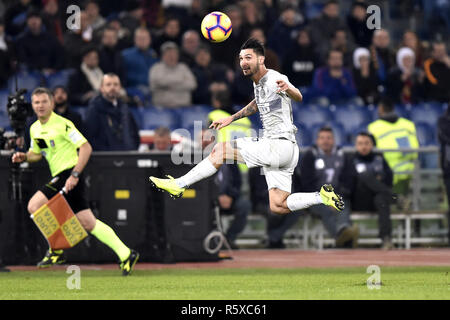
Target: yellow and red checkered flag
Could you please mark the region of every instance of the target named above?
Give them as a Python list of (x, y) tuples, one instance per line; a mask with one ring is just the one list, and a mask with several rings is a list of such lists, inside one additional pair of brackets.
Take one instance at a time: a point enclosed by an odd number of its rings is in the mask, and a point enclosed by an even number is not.
[(51, 249), (56, 250), (71, 248), (81, 241), (88, 235), (74, 214), (71, 208), (62, 193), (60, 192), (35, 212), (31, 217), (40, 230), (48, 241)]

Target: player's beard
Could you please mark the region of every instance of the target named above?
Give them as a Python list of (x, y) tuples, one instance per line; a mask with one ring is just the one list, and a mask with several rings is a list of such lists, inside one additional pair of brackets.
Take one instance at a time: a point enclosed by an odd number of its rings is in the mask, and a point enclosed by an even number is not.
[(259, 65), (257, 64), (253, 70), (251, 67), (249, 67), (249, 71), (246, 75), (244, 72), (244, 76), (247, 77), (251, 77), (257, 73), (258, 73), (259, 69)]

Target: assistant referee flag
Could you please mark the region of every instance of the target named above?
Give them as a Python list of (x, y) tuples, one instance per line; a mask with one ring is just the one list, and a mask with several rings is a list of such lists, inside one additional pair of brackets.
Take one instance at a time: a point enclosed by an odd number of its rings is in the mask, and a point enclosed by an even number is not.
[(62, 193), (58, 193), (53, 197), (47, 203), (37, 210), (31, 217), (48, 241), (51, 249), (55, 250), (66, 249), (73, 247), (85, 238), (88, 235), (74, 214)]

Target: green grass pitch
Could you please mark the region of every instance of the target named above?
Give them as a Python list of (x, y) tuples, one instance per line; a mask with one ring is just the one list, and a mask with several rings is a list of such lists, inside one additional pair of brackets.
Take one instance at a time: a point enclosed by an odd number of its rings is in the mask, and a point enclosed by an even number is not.
[(72, 300), (83, 299), (139, 299), (176, 300), (278, 300), (321, 299), (450, 299), (450, 288), (449, 267), (381, 267), (381, 289), (369, 290), (366, 284), (369, 275), (364, 268), (328, 268), (314, 269), (310, 268), (284, 269), (176, 269), (154, 270), (135, 270), (130, 277), (121, 277), (119, 270), (81, 270), (80, 284), (82, 288), (69, 290), (67, 286), (67, 280), (71, 275), (62, 270), (28, 271), (15, 271), (8, 273), (0, 273), (0, 299), (46, 299), (68, 299)]

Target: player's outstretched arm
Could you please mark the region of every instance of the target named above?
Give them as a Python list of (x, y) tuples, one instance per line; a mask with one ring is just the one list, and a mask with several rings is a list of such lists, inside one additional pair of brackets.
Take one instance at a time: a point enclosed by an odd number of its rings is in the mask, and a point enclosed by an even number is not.
[(209, 128), (217, 129), (218, 130), (222, 128), (227, 126), (234, 121), (251, 115), (257, 112), (258, 110), (257, 105), (255, 99), (254, 99), (246, 106), (236, 113), (228, 117), (217, 120), (212, 123)]
[(303, 98), (301, 92), (296, 88), (291, 85), (290, 85), (283, 80), (276, 81), (278, 88), (277, 93), (284, 92), (292, 99), (295, 101), (300, 102), (301, 102)]

